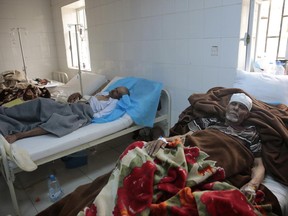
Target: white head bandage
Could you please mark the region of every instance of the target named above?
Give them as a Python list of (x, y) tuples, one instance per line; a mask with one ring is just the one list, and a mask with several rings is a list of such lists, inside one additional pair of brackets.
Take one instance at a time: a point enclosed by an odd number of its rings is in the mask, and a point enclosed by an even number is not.
[(239, 102), (246, 106), (249, 111), (251, 110), (252, 106), (252, 102), (251, 98), (246, 95), (247, 94), (241, 93), (236, 93), (232, 95), (230, 100), (229, 103), (234, 102)]

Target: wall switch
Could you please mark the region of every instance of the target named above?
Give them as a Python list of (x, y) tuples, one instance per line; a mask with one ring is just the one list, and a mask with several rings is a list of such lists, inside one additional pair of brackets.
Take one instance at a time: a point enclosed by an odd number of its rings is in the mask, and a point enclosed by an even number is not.
[(218, 56), (218, 46), (211, 46), (211, 56)]

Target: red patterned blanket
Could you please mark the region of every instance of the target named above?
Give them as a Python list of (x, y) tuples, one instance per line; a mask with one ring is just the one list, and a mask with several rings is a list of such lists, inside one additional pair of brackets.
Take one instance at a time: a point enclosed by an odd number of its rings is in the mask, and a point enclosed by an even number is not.
[(130, 145), (121, 156), (108, 182), (91, 205), (78, 213), (79, 216), (106, 215), (153, 215), (157, 216), (166, 215), (177, 215), (181, 216), (192, 215), (236, 215), (269, 215), (273, 215), (270, 205), (261, 205), (264, 196), (263, 192), (258, 191), (256, 200), (251, 203), (246, 198), (236, 187), (225, 182), (225, 172), (223, 168), (215, 166), (215, 161), (207, 160), (208, 155), (196, 147), (184, 147), (179, 139), (172, 143), (170, 143), (168, 148), (160, 149), (154, 159), (146, 154), (145, 142), (136, 142)]

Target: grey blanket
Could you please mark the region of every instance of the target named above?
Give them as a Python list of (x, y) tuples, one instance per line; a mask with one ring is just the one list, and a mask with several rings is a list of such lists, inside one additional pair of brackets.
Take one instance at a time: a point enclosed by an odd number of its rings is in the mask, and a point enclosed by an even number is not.
[(51, 99), (42, 98), (38, 98), (19, 105), (14, 106), (9, 108), (0, 107), (0, 131), (3, 136), (14, 133), (26, 131), (30, 130), (36, 127), (40, 127), (46, 131), (60, 137), (72, 132), (77, 129), (91, 123), (93, 116), (93, 112), (90, 105), (77, 103), (73, 104), (62, 104), (55, 101)]

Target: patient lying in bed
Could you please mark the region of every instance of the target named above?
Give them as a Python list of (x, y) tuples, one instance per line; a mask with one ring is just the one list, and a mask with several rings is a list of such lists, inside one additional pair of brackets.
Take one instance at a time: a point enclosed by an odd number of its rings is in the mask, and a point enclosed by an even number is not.
[(91, 97), (87, 103), (75, 103), (79, 97), (79, 94), (72, 94), (67, 100), (72, 104), (61, 104), (50, 99), (38, 98), (10, 108), (0, 107), (0, 132), (10, 144), (19, 139), (50, 133), (60, 137), (72, 132), (77, 129), (91, 123), (92, 119), (108, 115), (115, 109), (118, 101), (120, 99), (125, 95), (129, 95), (129, 91), (125, 86), (120, 86), (108, 92), (103, 92)]

